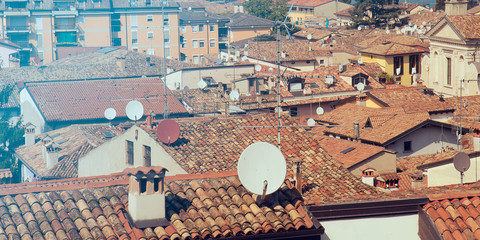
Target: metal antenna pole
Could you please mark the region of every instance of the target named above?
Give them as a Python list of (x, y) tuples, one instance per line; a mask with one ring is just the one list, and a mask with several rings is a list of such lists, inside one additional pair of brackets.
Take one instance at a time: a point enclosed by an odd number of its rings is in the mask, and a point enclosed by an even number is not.
[(277, 113), (278, 119), (277, 134), (278, 136), (277, 141), (279, 151), (281, 147), (281, 137), (280, 130), (281, 122), (280, 103), (280, 79), (281, 75), (280, 74), (280, 26), (281, 26), (277, 21)]
[(168, 99), (167, 92), (166, 73), (166, 57), (165, 38), (165, 23), (164, 0), (162, 0), (162, 24), (163, 44), (163, 65), (162, 63), (163, 80), (164, 86), (165, 100), (164, 119), (167, 119), (168, 117)]

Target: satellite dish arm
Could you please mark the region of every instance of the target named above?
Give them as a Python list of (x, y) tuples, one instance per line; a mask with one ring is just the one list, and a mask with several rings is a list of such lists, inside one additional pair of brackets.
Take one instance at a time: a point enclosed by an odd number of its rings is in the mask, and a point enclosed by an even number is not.
[(263, 201), (265, 198), (268, 185), (268, 181), (266, 180), (264, 180), (263, 190), (262, 199)]

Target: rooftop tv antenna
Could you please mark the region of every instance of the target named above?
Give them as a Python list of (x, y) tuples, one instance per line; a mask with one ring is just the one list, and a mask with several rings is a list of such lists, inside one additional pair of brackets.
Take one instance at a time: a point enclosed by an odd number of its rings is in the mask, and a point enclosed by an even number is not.
[(264, 142), (258, 142), (250, 145), (243, 151), (238, 161), (237, 168), (239, 179), (245, 188), (252, 193), (262, 196), (262, 199), (265, 199), (265, 196), (274, 193), (280, 188), (284, 181), (286, 176), (286, 161), (281, 151), (272, 144)]
[[(168, 109), (169, 111), (168, 105), (167, 86), (167, 81), (166, 76), (167, 72), (166, 65), (166, 49), (165, 38), (163, 38), (163, 57), (162, 66), (163, 80), (164, 86), (165, 100), (164, 115), (164, 119), (167, 119), (168, 117)], [(165, 32), (165, 18), (164, 5), (167, 4), (168, 4), (168, 0), (162, 0), (162, 10), (161, 8), (162, 14), (162, 34), (166, 33)]]
[(470, 158), (467, 154), (463, 152), (460, 152), (456, 154), (453, 159), (454, 166), (456, 169), (456, 170), (460, 172), (461, 178), (461, 185), (463, 185), (463, 181), (464, 173), (465, 172), (470, 168)]
[(284, 26), (291, 42), (293, 43), (293, 40), (290, 34), (290, 32), (287, 25), (286, 26), (286, 22), (289, 18), (289, 15), (293, 7), (293, 2), (283, 22), (278, 21), (276, 22), (277, 28), (277, 116), (278, 120), (277, 131), (277, 139), (278, 149), (280, 149), (281, 139), (280, 132), (281, 120), (281, 116), (280, 95), (280, 87), (281, 79), (280, 81), (281, 76), (280, 72), (280, 30), (281, 26)]
[(165, 119), (160, 122), (157, 126), (156, 134), (158, 139), (162, 142), (168, 145), (177, 141), (179, 137), (180, 133), (180, 129), (179, 125), (176, 121), (169, 119)]

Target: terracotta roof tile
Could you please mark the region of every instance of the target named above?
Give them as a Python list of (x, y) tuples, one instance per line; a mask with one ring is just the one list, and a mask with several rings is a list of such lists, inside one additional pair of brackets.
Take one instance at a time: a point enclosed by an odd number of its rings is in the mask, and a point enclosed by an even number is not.
[(451, 22), (460, 33), (465, 39), (479, 39), (480, 37), (480, 25), (478, 24), (480, 21), (480, 15), (449, 15), (445, 18), (450, 22)]
[(359, 50), (360, 53), (371, 54), (383, 56), (401, 55), (406, 54), (423, 53), (428, 51), (427, 49), (420, 47), (415, 47), (407, 46), (402, 44), (394, 43), (385, 43), (387, 44), (382, 44), (371, 47), (365, 49)]
[(330, 2), (334, 0), (291, 0), (287, 2), (288, 5), (292, 5), (292, 4), (296, 6), (310, 6), (314, 7)]
[[(280, 42), (280, 51), (286, 54), (284, 58), (280, 58), (281, 61), (294, 61), (307, 60), (316, 61), (316, 56), (330, 56), (331, 54), (328, 50), (315, 51), (309, 49), (309, 40), (296, 40), (292, 43), (293, 42), (285, 40)], [(272, 62), (277, 62), (277, 41), (265, 41), (261, 42), (257, 41), (258, 42), (249, 42), (248, 47), (248, 57), (265, 61)]]
[(480, 11), (480, 5), (478, 5), (468, 10), (468, 13), (473, 15), (479, 13)]
[[(27, 83), (27, 88), (33, 98), (46, 121), (70, 121), (90, 119), (104, 119), (104, 110), (112, 106), (116, 111), (118, 117), (126, 118), (125, 108), (128, 102), (132, 100), (132, 87), (134, 90), (134, 97), (143, 104), (144, 110), (144, 114), (150, 114), (151, 109), (157, 114), (163, 114), (165, 109), (164, 90), (162, 81), (158, 78), (138, 78), (136, 79), (116, 79), (108, 80), (74, 81), (35, 83)], [(167, 90), (169, 110), (169, 114), (178, 114), (187, 113), (182, 104)]]

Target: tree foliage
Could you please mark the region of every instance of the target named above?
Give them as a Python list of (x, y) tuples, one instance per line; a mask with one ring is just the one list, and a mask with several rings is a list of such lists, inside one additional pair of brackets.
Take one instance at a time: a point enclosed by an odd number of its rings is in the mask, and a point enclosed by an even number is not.
[(400, 9), (398, 8), (384, 7), (387, 5), (398, 4), (398, 0), (361, 0), (354, 3), (355, 8), (350, 11), (352, 17), (353, 25), (352, 27), (357, 27), (363, 25), (373, 26), (378, 27), (383, 27), (385, 26), (390, 22), (388, 21), (397, 20), (400, 13)]
[(244, 7), (247, 12), (252, 15), (258, 17), (268, 19), (272, 21), (283, 21), (287, 14), (289, 9), (287, 5), (286, 0), (250, 0), (244, 3)]
[[(0, 169), (9, 168), (13, 174), (14, 182), (19, 181), (20, 175), (20, 170), (19, 165), (16, 160), (14, 156), (14, 150), (19, 146), (24, 144), (24, 130), (21, 124), (21, 121), (17, 121), (17, 123), (12, 125), (9, 119), (10, 115), (6, 114), (0, 119)], [(0, 92), (0, 106), (8, 102), (9, 97), (14, 89), (12, 85), (6, 85)]]

